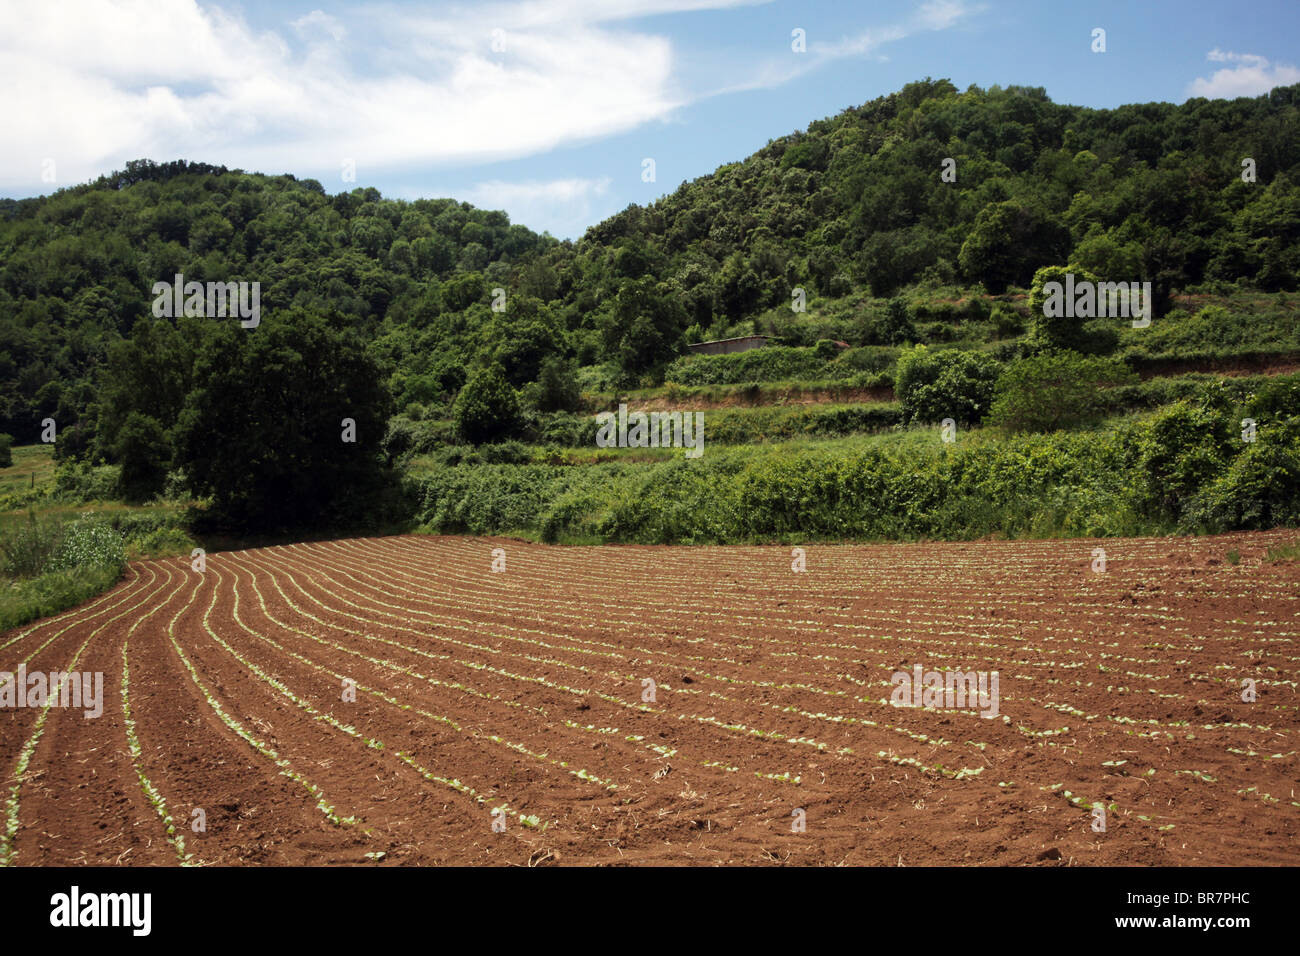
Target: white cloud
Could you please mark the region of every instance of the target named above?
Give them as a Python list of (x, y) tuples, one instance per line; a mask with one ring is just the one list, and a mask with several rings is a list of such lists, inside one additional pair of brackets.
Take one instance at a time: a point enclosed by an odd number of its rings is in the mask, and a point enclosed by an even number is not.
[[(524, 156), (567, 143), (618, 133), (669, 114), (687, 98), (672, 85), (673, 51), (668, 38), (610, 23), (667, 12), (734, 6), (747, 0), (569, 0), (548, 4), (527, 0), (424, 14), (404, 9), (372, 8), (351, 28), (319, 9), (286, 23), (282, 32), (256, 32), (241, 16), (196, 0), (76, 0), (57, 5), (0, 0), (0, 90), (5, 90), (5, 135), (0, 143), (0, 189), (33, 186), (47, 157), (56, 160), (59, 185), (85, 180), (136, 157), (191, 158), (245, 168), (310, 175), (337, 170), (344, 159), (355, 159), (359, 170), (486, 161)], [(506, 51), (492, 50), (492, 29), (505, 30)]]
[(481, 208), (504, 209), (513, 223), (522, 223), (537, 231), (546, 230), (560, 238), (581, 236), (587, 225), (599, 216), (598, 201), (609, 194), (610, 177), (595, 178), (570, 178), (541, 181), (512, 182), (496, 180), (480, 182), (470, 189), (457, 191), (457, 198)]
[(1237, 64), (1233, 67), (1217, 70), (1209, 78), (1196, 78), (1187, 88), (1187, 97), (1224, 98), (1260, 96), (1275, 87), (1300, 82), (1300, 70), (1294, 66), (1282, 64), (1273, 64), (1265, 57), (1253, 54), (1240, 54), (1215, 48), (1207, 54), (1207, 59), (1213, 62)]
[(336, 42), (340, 41), (346, 34), (346, 29), (338, 19), (318, 9), (294, 21), (290, 24), (302, 35), (311, 35), (313, 31), (318, 30), (328, 35)]
[[(654, 30), (657, 15), (746, 6), (768, 0), (504, 0), (427, 8), (384, 5), (331, 13), (318, 9), (286, 18), (273, 30), (254, 29), (238, 11), (203, 0), (67, 0), (58, 4), (0, 0), (0, 90), (5, 102), (4, 135), (0, 142), (0, 194), (45, 190), (89, 179), (136, 158), (185, 158), (274, 173), (286, 171), (335, 183), (344, 160), (354, 160), (360, 182), (380, 171), (391, 174), (524, 157), (669, 119), (679, 107), (707, 95), (723, 66), (686, 78), (696, 61), (682, 63), (669, 38)], [(945, 29), (970, 12), (966, 0), (929, 0), (904, 24), (872, 30), (837, 43), (810, 43), (808, 55), (744, 65), (745, 72), (728, 90), (778, 85), (829, 59), (866, 52), (916, 31)], [(39, 182), (45, 160), (56, 163), (57, 183)]]
[(960, 0), (930, 0), (919, 6), (915, 14), (900, 23), (868, 28), (854, 35), (828, 41), (810, 31), (807, 37), (807, 53), (766, 60), (748, 68), (745, 75), (707, 94), (716, 95), (766, 88), (782, 85), (838, 59), (869, 55), (882, 62), (889, 58), (878, 52), (880, 48), (923, 32), (947, 30), (983, 9), (983, 5)]

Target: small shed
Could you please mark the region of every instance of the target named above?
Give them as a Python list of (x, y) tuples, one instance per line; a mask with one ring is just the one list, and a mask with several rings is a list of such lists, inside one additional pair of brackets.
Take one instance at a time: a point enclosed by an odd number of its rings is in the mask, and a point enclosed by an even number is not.
[(736, 353), (762, 347), (767, 343), (768, 335), (752, 335), (691, 344), (687, 346), (688, 352), (695, 354), (708, 354), (712, 355)]

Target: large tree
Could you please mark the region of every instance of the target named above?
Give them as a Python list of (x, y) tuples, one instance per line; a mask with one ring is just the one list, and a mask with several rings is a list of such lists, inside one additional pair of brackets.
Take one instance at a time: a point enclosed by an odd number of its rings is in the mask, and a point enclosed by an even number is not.
[(204, 345), (194, 368), (197, 386), (188, 396), (176, 432), (177, 461), (195, 495), (211, 498), (214, 516), (220, 524), (245, 532), (265, 532), (341, 525), (375, 513), (388, 476), (379, 447), (392, 404), (380, 369), (353, 332), (338, 329), (317, 315), (295, 310), (265, 318), (255, 330), (227, 323)]

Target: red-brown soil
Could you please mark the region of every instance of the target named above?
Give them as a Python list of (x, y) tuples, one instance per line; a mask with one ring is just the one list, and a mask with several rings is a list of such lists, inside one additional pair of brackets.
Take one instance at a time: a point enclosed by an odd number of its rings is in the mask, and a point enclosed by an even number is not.
[[(1272, 532), (1187, 539), (810, 546), (800, 574), (787, 547), (551, 547), (501, 539), (409, 536), (311, 543), (209, 555), (202, 575), (182, 559), (134, 563), (117, 589), (68, 613), (0, 635), (0, 669), (103, 671), (104, 715), (87, 720), (79, 709), (5, 709), (0, 716), (9, 838), (0, 850), (14, 864), (232, 864), (1034, 864), (1297, 864), (1300, 860), (1299, 563), (1264, 561), (1265, 550), (1296, 535)], [(999, 672), (999, 715), (890, 706), (891, 674), (915, 666)], [(130, 668), (125, 694), (139, 751), (132, 749), (123, 694), (123, 662)], [(491, 809), (509, 806), (505, 832), (493, 832)], [(1106, 831), (1093, 832), (1093, 803), (1106, 806)], [(1242, 701), (1242, 680), (1256, 681), (1257, 700)], [(1094, 548), (1106, 549), (1106, 571), (1093, 572)], [(643, 678), (656, 681), (655, 701), (642, 702)], [(205, 811), (206, 832), (190, 830), (194, 809)], [(505, 571), (491, 571), (495, 548), (505, 549)], [(806, 832), (792, 832), (795, 810), (805, 811)], [(343, 700), (344, 679), (356, 681), (355, 702)]]

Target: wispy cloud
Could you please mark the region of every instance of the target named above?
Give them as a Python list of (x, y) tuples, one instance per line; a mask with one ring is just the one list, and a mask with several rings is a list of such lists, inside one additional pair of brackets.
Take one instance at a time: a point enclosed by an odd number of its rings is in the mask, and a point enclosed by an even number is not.
[(37, 186), (45, 162), (52, 159), (58, 178), (40, 191), (88, 179), (142, 155), (160, 159), (182, 157), (270, 172), (289, 171), (338, 186), (344, 162), (353, 161), (358, 180), (519, 158), (622, 133), (668, 118), (691, 102), (729, 90), (780, 85), (833, 58), (867, 54), (916, 32), (947, 29), (974, 9), (966, 0), (928, 0), (903, 22), (840, 39), (810, 36), (807, 54), (747, 64), (740, 80), (722, 84), (726, 64), (694, 73), (699, 57), (686, 64), (657, 18), (766, 3), (762, 0), (506, 0), (421, 7), (380, 4), (362, 8), (296, 11), (269, 30), (252, 27), (237, 8), (192, 0), (69, 0), (56, 4), (0, 0), (0, 89), (5, 102), (5, 135), (0, 141), (0, 191)]
[(481, 208), (504, 209), (513, 221), (527, 224), (544, 223), (553, 234), (563, 237), (579, 235), (603, 210), (597, 208), (600, 200), (610, 194), (610, 177), (596, 178), (568, 178), (543, 181), (511, 181), (492, 180), (479, 183), (467, 190), (458, 190), (458, 197)]
[(1272, 63), (1265, 57), (1253, 54), (1241, 54), (1221, 50), (1216, 47), (1207, 54), (1207, 59), (1212, 62), (1236, 64), (1216, 71), (1209, 78), (1196, 78), (1187, 88), (1188, 97), (1227, 98), (1261, 95), (1278, 86), (1300, 82), (1300, 69), (1290, 65)]
[(964, 0), (929, 0), (919, 5), (914, 14), (898, 23), (869, 27), (855, 34), (830, 40), (811, 34), (806, 35), (806, 52), (767, 59), (749, 67), (740, 77), (703, 95), (713, 96), (783, 85), (837, 60), (859, 56), (873, 56), (882, 61), (888, 58), (879, 52), (885, 46), (925, 32), (948, 30), (983, 9), (985, 5)]

